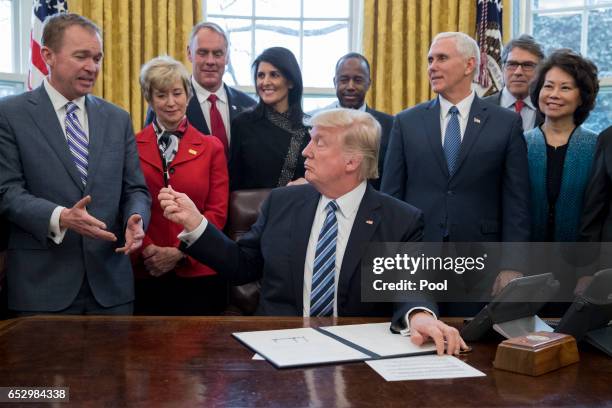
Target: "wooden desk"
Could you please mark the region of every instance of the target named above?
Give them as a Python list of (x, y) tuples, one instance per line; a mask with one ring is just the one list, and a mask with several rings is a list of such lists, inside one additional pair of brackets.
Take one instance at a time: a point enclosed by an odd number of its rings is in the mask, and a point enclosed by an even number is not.
[[(256, 406), (275, 407), (318, 406), (328, 407), (365, 406), (377, 407), (390, 406), (550, 406), (584, 405), (599, 406), (612, 404), (612, 360), (589, 349), (581, 353), (581, 363), (535, 378), (496, 370), (492, 366), (496, 344), (473, 344), (475, 350), (465, 358), (468, 363), (486, 373), (486, 377), (470, 379), (386, 382), (363, 362), (302, 369), (276, 369), (266, 361), (251, 361), (253, 353), (229, 335), (235, 331), (290, 328), (332, 324), (330, 319), (272, 318), (230, 318), (66, 317), (52, 316), (24, 318), (0, 322), (0, 386), (70, 386), (70, 403), (75, 406), (122, 406), (129, 405), (156, 406)], [(337, 319), (342, 324), (371, 322), (375, 319)]]

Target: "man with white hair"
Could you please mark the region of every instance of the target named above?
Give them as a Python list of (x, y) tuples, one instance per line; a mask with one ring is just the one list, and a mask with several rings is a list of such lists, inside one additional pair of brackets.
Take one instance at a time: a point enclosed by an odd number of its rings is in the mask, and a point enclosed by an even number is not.
[(395, 329), (409, 328), (413, 343), (420, 344), (429, 337), (433, 339), (441, 355), (445, 348), (448, 354), (457, 354), (466, 347), (457, 330), (436, 319), (436, 305), (425, 301), (392, 304), (361, 302), (361, 257), (366, 244), (373, 242), (405, 242), (421, 240), (423, 228), (422, 213), (414, 207), (376, 191), (365, 180), (377, 177), (380, 134), (380, 125), (370, 114), (356, 110), (334, 109), (317, 114), (312, 120), (311, 141), (304, 150), (307, 184), (275, 189), (263, 205), (258, 220), (238, 242), (232, 241), (205, 219), (186, 195), (168, 188), (161, 191), (158, 198), (167, 218), (183, 226), (181, 250), (213, 268), (237, 285), (261, 279), (261, 293), (257, 314), (275, 316), (392, 316)]
[[(482, 101), (470, 87), (480, 62), (477, 42), (465, 34), (457, 32), (439, 33), (432, 42), (428, 56), (428, 73), (431, 86), (438, 97), (397, 114), (391, 136), (380, 190), (424, 210), (425, 221), (424, 242), (505, 242), (510, 241), (525, 242), (530, 240), (529, 192), (527, 154), (520, 118), (515, 112)], [(495, 280), (491, 279), (492, 293), (496, 294), (511, 280), (521, 275), (511, 263), (501, 266), (501, 271)]]

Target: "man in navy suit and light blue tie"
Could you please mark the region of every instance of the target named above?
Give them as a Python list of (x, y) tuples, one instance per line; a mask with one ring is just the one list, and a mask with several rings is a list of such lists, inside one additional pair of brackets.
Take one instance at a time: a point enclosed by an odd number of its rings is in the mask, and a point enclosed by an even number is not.
[(150, 199), (140, 167), (130, 118), (127, 112), (90, 94), (94, 86), (103, 56), (101, 34), (98, 27), (90, 21), (76, 14), (59, 14), (48, 18), (43, 29), (41, 55), (48, 69), (48, 75), (41, 86), (36, 90), (0, 100), (0, 213), (10, 223), (7, 282), (9, 308), (19, 315), (42, 313), (88, 314), (131, 314), (133, 297), (133, 277), (128, 254), (140, 247), (149, 217)]
[[(475, 41), (461, 32), (439, 33), (433, 40), (428, 57), (428, 75), (433, 90), (438, 94), (437, 98), (401, 112), (396, 117), (391, 135), (384, 169), (381, 190), (423, 210), (425, 218), (424, 241), (435, 242), (445, 241), (466, 242), (528, 242), (530, 237), (529, 195), (527, 154), (520, 118), (515, 112), (481, 101), (470, 87), (479, 66), (479, 49)], [(523, 274), (502, 262), (501, 271), (491, 283), (491, 291), (495, 295), (511, 280)]]
[(237, 243), (227, 238), (201, 215), (188, 197), (169, 188), (161, 190), (159, 197), (165, 216), (186, 228), (179, 236), (182, 241), (181, 250), (210, 266), (237, 285), (261, 279), (261, 294), (257, 314), (275, 316), (393, 316), (394, 327), (410, 329), (412, 342), (419, 344), (431, 337), (434, 341), (440, 354), (444, 352), (444, 341), (448, 341), (447, 354), (456, 354), (467, 347), (455, 329), (436, 319), (436, 305), (421, 299), (406, 303), (370, 303), (361, 301), (361, 258), (369, 242), (405, 242), (422, 240), (422, 212), (409, 205), (375, 190), (366, 181), (377, 176), (381, 126), (371, 114), (351, 109), (333, 109), (315, 115), (312, 120), (311, 140), (304, 152), (307, 184), (274, 189), (263, 205), (257, 222)]

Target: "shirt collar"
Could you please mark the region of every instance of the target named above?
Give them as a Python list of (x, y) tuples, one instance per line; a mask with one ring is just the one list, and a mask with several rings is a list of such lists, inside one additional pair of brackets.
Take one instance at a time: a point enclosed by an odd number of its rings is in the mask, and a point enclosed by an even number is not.
[[(355, 110), (358, 110), (364, 112), (366, 112), (366, 108), (367, 106), (365, 102), (360, 106), (360, 107)], [(343, 108), (338, 100), (337, 99), (333, 105), (334, 108)]]
[[(212, 93), (203, 87), (192, 77), (191, 82), (194, 88), (197, 99), (200, 104), (204, 103)], [(227, 104), (227, 94), (223, 83), (220, 88), (214, 93), (217, 97), (217, 101)]]
[(65, 109), (65, 105), (69, 102), (73, 102), (83, 113), (85, 109), (85, 96), (82, 96), (71, 101), (69, 100), (58, 91), (49, 83), (46, 77), (43, 80), (43, 85), (51, 101), (53, 107), (55, 111), (60, 111), (61, 109)]
[[(500, 105), (505, 108), (513, 108), (515, 103), (517, 99), (514, 95), (512, 95), (508, 89), (504, 86), (501, 92)], [(535, 107), (532, 102), (529, 96), (523, 100), (526, 106), (535, 111)]]
[(469, 114), (473, 101), (475, 97), (475, 92), (471, 90), (471, 93), (465, 98), (456, 104), (453, 105), (450, 101), (446, 100), (442, 95), (439, 95), (439, 100), (441, 108), (441, 113), (442, 117), (446, 117), (448, 115), (449, 111), (452, 106), (456, 106), (459, 112), (460, 118), (468, 118)]
[[(365, 193), (367, 184), (364, 179), (359, 185), (349, 192), (334, 200), (338, 206), (338, 210), (345, 218), (349, 218), (357, 211)], [(326, 208), (327, 204), (333, 200), (323, 195), (322, 194), (321, 199), (322, 208)]]

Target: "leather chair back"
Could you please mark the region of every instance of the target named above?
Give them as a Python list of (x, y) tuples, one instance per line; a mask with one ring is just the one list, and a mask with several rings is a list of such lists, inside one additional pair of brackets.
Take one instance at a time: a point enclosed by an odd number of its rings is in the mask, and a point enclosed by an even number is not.
[[(229, 198), (228, 219), (226, 225), (225, 232), (232, 240), (236, 241), (243, 235), (248, 232), (257, 219), (260, 211), (261, 206), (270, 193), (271, 189), (250, 189), (246, 190), (238, 190), (231, 193)], [(227, 315), (252, 315), (256, 310), (259, 300), (260, 286), (260, 282), (257, 281), (238, 286), (230, 286), (229, 301), (229, 306), (225, 313)]]

